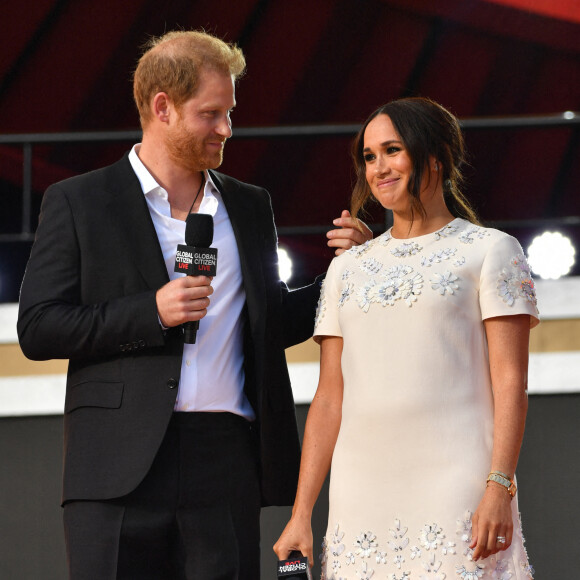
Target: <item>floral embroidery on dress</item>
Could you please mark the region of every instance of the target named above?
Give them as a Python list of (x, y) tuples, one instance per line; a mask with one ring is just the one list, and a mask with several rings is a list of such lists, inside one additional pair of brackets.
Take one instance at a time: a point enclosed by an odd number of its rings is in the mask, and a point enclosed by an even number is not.
[(387, 246), (391, 240), (392, 239), (391, 230), (387, 231), (377, 238), (376, 238), (379, 244), (383, 246)]
[(395, 552), (399, 552), (406, 548), (409, 543), (409, 538), (405, 537), (407, 533), (408, 529), (407, 527), (402, 527), (399, 519), (395, 519), (395, 526), (389, 529), (389, 532), (394, 539), (387, 542), (389, 547)]
[(531, 275), (530, 269), (524, 256), (520, 254), (513, 257), (510, 262), (510, 266), (503, 268), (498, 279), (497, 287), (499, 296), (511, 307), (519, 297), (523, 297), (537, 308), (537, 302), (534, 285)]
[(326, 574), (326, 566), (327, 558), (327, 540), (324, 536), (321, 543), (321, 552), (319, 556), (319, 559), (322, 567), (321, 580), (329, 580)]
[(421, 260), (421, 265), (425, 267), (430, 267), (435, 263), (439, 263), (443, 260), (448, 260), (455, 255), (457, 249), (450, 248), (446, 248), (432, 253), (427, 257), (423, 257)]
[(377, 549), (376, 536), (372, 532), (368, 531), (360, 534), (355, 540), (354, 544), (357, 548), (355, 551), (356, 554), (362, 557), (370, 557), (371, 553), (376, 553)]
[(448, 224), (441, 229), (435, 232), (434, 233), (435, 239), (438, 240), (445, 238), (456, 232), (458, 230), (458, 226), (456, 225)]
[(374, 575), (374, 571), (372, 568), (368, 568), (367, 562), (365, 561), (364, 561), (360, 570), (358, 571), (357, 572), (357, 576), (362, 580), (370, 580), (373, 575)]
[(438, 525), (434, 523), (433, 525), (426, 524), (421, 531), (420, 540), (421, 545), (427, 550), (435, 549), (442, 544), (442, 541), (445, 537), (442, 530)]
[(414, 255), (418, 253), (422, 250), (422, 246), (414, 242), (405, 242), (390, 251), (395, 257), (408, 257)]
[(525, 539), (523, 535), (521, 518), (521, 514), (518, 512), (518, 521), (515, 527), (515, 531), (517, 535), (522, 541), (524, 560), (520, 561), (520, 567), (525, 574), (532, 580), (535, 572), (533, 566), (529, 564), (529, 560), (527, 552), (525, 545)]
[(393, 573), (390, 577), (390, 580), (406, 580), (410, 578), (410, 572), (406, 572), (408, 571), (405, 572), (404, 571), (400, 577)]
[(372, 258), (365, 259), (359, 266), (361, 270), (366, 274), (370, 276), (377, 274), (382, 268), (383, 264), (374, 258), (370, 257)]
[(351, 277), (352, 276), (354, 272), (350, 270), (347, 268), (342, 274), (341, 279), (344, 281)]
[(462, 256), (453, 261), (453, 265), (457, 267), (459, 267), (465, 264), (466, 260), (465, 257)]
[(353, 247), (346, 251), (346, 253), (351, 255), (358, 259), (361, 256), (369, 250), (372, 246), (372, 243), (376, 240), (370, 239), (372, 240), (368, 240), (362, 244), (357, 246), (353, 246)]
[(398, 554), (394, 557), (393, 562), (393, 564), (400, 570), (402, 565), (405, 561), (405, 559), (403, 555), (402, 554)]
[(509, 563), (507, 559), (503, 559), (497, 561), (491, 577), (495, 580), (509, 580), (513, 576), (509, 569)]
[(467, 244), (472, 244), (475, 238), (476, 237), (482, 239), (491, 234), (484, 228), (479, 226), (471, 225), (460, 234), (459, 239), (462, 243)]
[(464, 513), (463, 519), (457, 519), (457, 529), (456, 533), (460, 536), (462, 541), (468, 543), (470, 542), (472, 535), (472, 513), (469, 509)]
[(368, 312), (370, 305), (373, 301), (373, 296), (372, 298), (371, 293), (376, 283), (374, 279), (370, 279), (365, 285), (359, 287), (356, 292), (357, 296), (357, 301), (359, 306), (365, 313)]
[(374, 277), (369, 279), (364, 285), (360, 286), (356, 291), (358, 305), (364, 312), (368, 312), (370, 306), (373, 302), (381, 304), (383, 306), (394, 305), (397, 300), (403, 300), (409, 307), (417, 300), (417, 296), (421, 294), (421, 290), (423, 285), (423, 279), (421, 274), (416, 274), (410, 276), (414, 269), (409, 266), (401, 265), (391, 267), (387, 271), (382, 273), (378, 278)]
[(476, 564), (474, 570), (467, 570), (465, 566), (461, 565), (456, 567), (456, 574), (464, 580), (477, 580), (483, 578), (484, 572), (484, 568)]
[(441, 551), (443, 555), (451, 554), (455, 554), (456, 550), (455, 549), (456, 545), (454, 542), (448, 541), (443, 545), (442, 544), (442, 549)]
[(344, 532), (339, 531), (339, 525), (337, 524), (332, 535), (331, 540), (331, 544), (330, 551), (334, 557), (340, 556), (344, 550), (346, 546), (342, 543), (342, 539), (344, 536)]
[(336, 557), (334, 560), (333, 558), (332, 564), (333, 574), (336, 573), (339, 568), (341, 568), (341, 566), (340, 562)]
[(444, 295), (447, 293), (454, 294), (454, 290), (456, 290), (460, 287), (454, 282), (459, 278), (450, 271), (445, 271), (443, 274), (435, 273), (433, 277), (430, 280), (432, 289), (437, 290), (439, 294)]
[(326, 277), (322, 282), (320, 296), (318, 302), (316, 311), (314, 324), (315, 328), (318, 326), (324, 317), (326, 310), (326, 300), (325, 289)]
[(413, 267), (406, 265), (398, 265), (390, 267), (387, 271), (386, 274), (382, 274), (384, 278), (386, 276), (391, 277), (401, 278), (409, 274), (413, 271)]
[(523, 572), (528, 575), (529, 578), (533, 579), (533, 575), (535, 572), (533, 566), (526, 562), (522, 562), (521, 561), (520, 566)]
[(436, 559), (435, 553), (433, 553), (427, 560), (422, 562), (422, 566), (429, 575), (423, 575), (419, 578), (429, 580), (444, 580), (447, 575), (443, 572), (439, 574), (438, 572), (441, 567), (442, 562)]
[(341, 308), (343, 307), (345, 303), (350, 297), (354, 290), (354, 284), (350, 283), (347, 283), (343, 288), (341, 292), (341, 294), (338, 301), (338, 307)]
[(408, 306), (412, 306), (412, 303), (417, 300), (417, 296), (421, 293), (423, 279), (421, 274), (416, 274), (412, 277), (407, 277), (414, 270), (409, 266), (391, 267), (382, 277), (382, 281), (371, 288), (369, 294), (371, 301), (377, 302), (383, 306), (390, 305), (394, 305), (397, 300), (403, 299)]
[[(409, 546), (409, 529), (397, 518), (389, 529), (387, 543), (393, 554), (389, 554), (378, 540), (376, 534), (370, 531), (362, 532), (352, 540), (336, 525), (323, 541), (323, 553), (321, 557), (323, 573), (321, 580), (344, 580), (350, 578), (379, 580), (378, 578), (420, 580), (450, 580), (450, 569), (455, 571), (453, 578), (464, 580), (514, 580), (515, 573), (512, 562), (513, 555), (499, 553), (482, 561), (474, 562), (472, 556), (474, 550), (469, 548), (472, 532), (472, 511), (466, 510), (463, 516), (456, 519), (457, 535), (466, 546), (461, 557), (454, 541), (448, 541), (442, 527), (436, 523), (428, 524), (418, 530), (420, 545)], [(525, 552), (518, 567), (531, 579), (534, 569), (528, 564)], [(355, 547), (354, 551), (345, 553), (345, 544), (352, 542)], [(522, 533), (516, 524), (514, 536)]]

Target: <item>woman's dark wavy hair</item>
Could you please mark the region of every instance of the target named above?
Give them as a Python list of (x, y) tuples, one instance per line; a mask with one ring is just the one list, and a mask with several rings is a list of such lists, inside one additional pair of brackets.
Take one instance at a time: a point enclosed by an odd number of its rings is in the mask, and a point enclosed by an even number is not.
[(412, 162), (412, 170), (408, 186), (411, 199), (412, 216), (416, 212), (424, 217), (425, 210), (420, 200), (420, 190), (424, 172), (429, 170), (430, 157), (435, 158), (439, 165), (438, 179), (442, 179), (445, 204), (453, 216), (463, 218), (475, 224), (480, 224), (475, 212), (460, 190), (463, 179), (461, 167), (465, 161), (464, 141), (457, 118), (439, 104), (427, 98), (414, 97), (394, 100), (376, 109), (366, 121), (354, 140), (351, 151), (356, 174), (356, 179), (351, 199), (351, 216), (358, 217), (362, 213), (367, 202), (373, 197), (366, 178), (366, 167), (363, 154), (365, 132), (369, 123), (380, 114), (388, 115)]

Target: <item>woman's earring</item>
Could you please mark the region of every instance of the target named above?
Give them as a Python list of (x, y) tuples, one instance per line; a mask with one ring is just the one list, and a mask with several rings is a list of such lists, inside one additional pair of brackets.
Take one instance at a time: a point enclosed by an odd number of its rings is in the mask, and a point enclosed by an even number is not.
[(435, 164), (435, 168), (434, 166), (435, 171), (439, 171), (439, 167), (437, 161)]

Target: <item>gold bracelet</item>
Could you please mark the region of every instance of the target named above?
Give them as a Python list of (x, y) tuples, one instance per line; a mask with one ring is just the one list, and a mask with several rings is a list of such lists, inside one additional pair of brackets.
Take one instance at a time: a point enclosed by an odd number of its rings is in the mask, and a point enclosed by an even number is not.
[(495, 473), (513, 482), (513, 478), (506, 474), (498, 470), (492, 470), (491, 473)]
[(499, 484), (505, 488), (513, 499), (517, 490), (517, 488), (513, 480), (500, 472), (495, 471), (488, 474), (487, 482), (492, 481)]

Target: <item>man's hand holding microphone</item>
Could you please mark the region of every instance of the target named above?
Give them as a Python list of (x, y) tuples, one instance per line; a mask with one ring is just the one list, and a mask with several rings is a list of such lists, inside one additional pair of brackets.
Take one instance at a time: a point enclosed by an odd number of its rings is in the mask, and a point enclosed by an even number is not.
[(176, 254), (175, 271), (182, 272), (188, 275), (173, 280), (158, 290), (156, 297), (158, 313), (161, 324), (167, 328), (184, 324), (185, 342), (191, 344), (196, 343), (196, 335), (200, 320), (206, 315), (210, 301), (209, 296), (214, 292), (210, 282), (216, 274), (217, 266), (217, 249), (209, 247), (213, 239), (213, 219), (211, 215), (195, 213), (187, 215), (185, 234), (185, 245), (178, 245)]
[(162, 325), (169, 328), (191, 321), (198, 321), (206, 315), (210, 301), (209, 297), (214, 292), (211, 284), (212, 278), (204, 276), (185, 276), (171, 281), (158, 290), (156, 297), (158, 313)]

